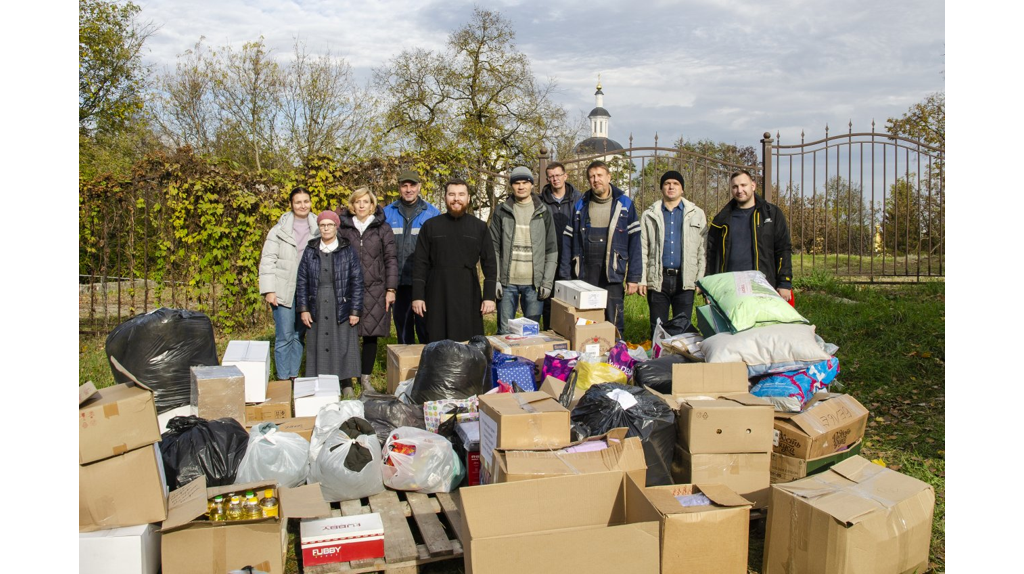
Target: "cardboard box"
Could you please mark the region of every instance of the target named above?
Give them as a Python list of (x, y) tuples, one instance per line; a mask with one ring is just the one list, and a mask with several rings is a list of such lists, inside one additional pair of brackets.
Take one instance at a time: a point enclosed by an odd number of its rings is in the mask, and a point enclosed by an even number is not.
[(580, 280), (561, 280), (555, 282), (553, 298), (561, 301), (581, 310), (596, 309), (605, 309), (607, 305), (607, 291)]
[(539, 335), (527, 337), (512, 334), (491, 336), (487, 337), (494, 350), (507, 354), (524, 357), (534, 361), (537, 365), (542, 366), (545, 354), (550, 351), (569, 349), (569, 342), (552, 331), (543, 331)]
[(79, 406), (88, 399), (98, 392), (95, 386), (91, 381), (88, 381), (80, 386), (79, 391)]
[(843, 451), (864, 437), (869, 413), (865, 407), (850, 395), (842, 394), (815, 395), (812, 402), (800, 413), (776, 413), (774, 427), (773, 448), (774, 452), (788, 456), (808, 460), (830, 455)]
[(294, 392), (294, 411), (296, 417), (315, 417), (323, 406), (329, 404), (341, 401), (341, 392), (340, 379), (335, 375), (320, 375), (316, 377), (295, 378)]
[(574, 328), (579, 319), (583, 319), (594, 322), (600, 322), (605, 320), (605, 314), (603, 309), (582, 310), (574, 307), (572, 305), (551, 297), (551, 329), (561, 336), (571, 340)]
[(263, 422), (272, 422), (278, 425), (278, 432), (289, 432), (298, 434), (310, 442), (312, 434), (315, 425), (315, 416), (308, 417), (299, 417), (283, 419), (275, 419), (267, 421), (258, 421), (247, 423), (246, 428), (247, 432), (254, 426)]
[(267, 388), (267, 400), (257, 404), (249, 404), (245, 405), (246, 424), (250, 425), (256, 422), (292, 418), (292, 385), (290, 380), (271, 381)]
[(547, 394), (538, 392), (479, 395), (480, 435), (480, 452), (485, 479), (493, 474), (493, 449), (498, 448), (519, 448), (560, 447), (570, 443), (569, 412)]
[(731, 333), (731, 328), (728, 320), (714, 305), (709, 304), (697, 307), (697, 327), (701, 334), (705, 338), (710, 337), (718, 333)]
[(384, 558), (384, 528), (379, 512), (366, 514), (302, 520), (300, 524), (300, 542), (303, 567), (376, 558)]
[(393, 395), (399, 383), (408, 379), (413, 378), (418, 367), (423, 348), (426, 346), (422, 344), (403, 345), (399, 344), (389, 344), (387, 348), (387, 392)]
[(603, 435), (589, 438), (566, 446), (572, 446), (594, 441), (605, 441), (609, 444), (607, 450), (569, 453), (549, 448), (527, 449), (496, 449), (493, 455), (495, 461), (493, 483), (529, 480), (574, 474), (585, 474), (615, 470), (625, 472), (630, 475), (641, 485), (645, 484), (647, 467), (642, 442), (636, 437), (626, 438), (627, 428), (616, 428)]
[(677, 445), (675, 449), (675, 455), (672, 467), (672, 479), (681, 484), (701, 484), (716, 483), (725, 485), (741, 496), (752, 502), (755, 508), (765, 508), (768, 502), (770, 483), (769, 473), (770, 463), (770, 453), (693, 454), (689, 453)]
[(768, 452), (772, 449), (774, 409), (771, 403), (764, 399), (744, 392), (711, 400), (699, 399), (683, 399), (679, 404), (677, 411), (678, 444), (692, 454)]
[[(726, 486), (719, 484), (671, 485), (644, 488), (643, 494), (660, 515), (661, 531), (661, 572), (695, 574), (746, 573), (748, 557), (749, 517), (751, 502), (738, 495)], [(711, 501), (711, 505), (683, 506), (679, 498), (701, 493)]]
[(157, 443), (96, 462), (80, 466), (79, 481), (79, 530), (83, 532), (161, 522), (167, 516), (166, 497), (168, 491), (161, 454)]
[(90, 395), (79, 407), (79, 463), (84, 464), (104, 459), (152, 444), (161, 440), (153, 394), (150, 390), (124, 384), (117, 384)]
[(239, 367), (245, 378), (245, 403), (260, 403), (267, 400), (267, 394), (270, 370), (270, 341), (243, 341), (231, 340), (228, 344), (221, 362), (223, 366), (233, 365)]
[(874, 464), (858, 455), (832, 466), (829, 470), (791, 483), (772, 485), (763, 564), (765, 574), (798, 573), (897, 572), (926, 572), (928, 564), (935, 496), (933, 488), (924, 482)]
[[(565, 386), (566, 382), (551, 376), (547, 376), (538, 390), (547, 394), (558, 401)], [(577, 388), (574, 392), (568, 408), (570, 412), (575, 408), (585, 391)]]
[(225, 418), (234, 418), (244, 426), (245, 422), (245, 378), (238, 366), (194, 366), (190, 368), (191, 376), (191, 414), (210, 420)]
[(528, 318), (522, 317), (523, 318), (510, 319), (508, 322), (508, 327), (511, 333), (523, 336), (534, 336), (540, 334), (540, 328), (539, 323)]
[(79, 574), (158, 574), (160, 565), (160, 548), (159, 529), (156, 524), (146, 524), (129, 527), (101, 530), (79, 534)]
[(564, 572), (652, 574), (659, 572), (659, 515), (642, 494), (641, 489), (625, 473), (614, 471), (590, 474), (572, 475), (467, 488), (461, 489), (462, 533), (466, 574), (517, 574), (529, 572)]
[(582, 353), (606, 354), (615, 344), (617, 339), (615, 325), (607, 320), (592, 324), (575, 326), (570, 340), (571, 348)]
[(792, 457), (773, 452), (771, 456), (770, 479), (771, 484), (791, 482), (826, 470), (835, 464), (860, 453), (864, 441), (860, 440), (846, 451), (815, 459), (808, 460)]
[[(317, 518), (331, 515), (329, 504), (323, 499), (319, 483), (293, 488), (279, 488), (274, 480), (207, 488), (205, 477), (201, 476), (173, 492), (167, 500), (168, 510), (162, 529), (162, 574), (221, 574), (251, 565), (258, 570), (272, 574), (283, 574), (287, 547), (286, 518)], [(277, 488), (279, 503), (279, 517), (231, 522), (211, 522), (201, 518), (207, 511), (207, 500), (213, 496), (252, 489), (256, 491), (270, 487)]]
[(745, 363), (737, 362), (733, 363), (680, 363), (672, 365), (672, 389), (670, 395), (677, 397), (690, 398), (714, 398), (739, 393), (747, 393), (749, 386), (747, 375), (747, 367)]

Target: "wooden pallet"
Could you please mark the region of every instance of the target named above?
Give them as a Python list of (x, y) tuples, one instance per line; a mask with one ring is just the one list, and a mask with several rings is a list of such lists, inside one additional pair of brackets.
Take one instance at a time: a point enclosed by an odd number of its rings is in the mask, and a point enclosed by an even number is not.
[[(340, 502), (340, 508), (333, 511), (335, 516), (348, 516), (375, 512), (380, 514), (384, 527), (385, 559), (370, 559), (306, 567), (301, 570), (306, 574), (330, 574), (341, 573), (352, 574), (381, 571), (391, 574), (416, 574), (419, 566), (428, 563), (462, 558), (461, 521), (458, 492), (452, 493), (425, 494), (387, 490), (367, 499)], [(418, 534), (422, 543), (418, 543), (414, 532)]]

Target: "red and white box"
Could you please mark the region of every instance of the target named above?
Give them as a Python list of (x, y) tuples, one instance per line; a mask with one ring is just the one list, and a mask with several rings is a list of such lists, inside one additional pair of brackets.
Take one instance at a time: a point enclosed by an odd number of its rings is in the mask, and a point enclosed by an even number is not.
[(300, 524), (300, 532), (302, 559), (303, 566), (308, 566), (384, 557), (384, 529), (379, 513), (369, 513), (355, 516), (302, 520)]

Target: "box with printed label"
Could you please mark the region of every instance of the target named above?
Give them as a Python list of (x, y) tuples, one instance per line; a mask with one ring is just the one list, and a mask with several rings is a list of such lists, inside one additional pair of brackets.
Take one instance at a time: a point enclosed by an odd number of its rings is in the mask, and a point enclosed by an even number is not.
[(570, 341), (572, 349), (581, 353), (602, 354), (606, 353), (615, 345), (617, 332), (614, 324), (607, 321), (601, 321), (596, 323), (584, 325), (578, 325), (574, 328), (572, 337)]
[(168, 491), (159, 442), (123, 454), (80, 466), (79, 481), (79, 530), (84, 532), (159, 522), (165, 518), (167, 511), (165, 498)]
[(569, 411), (545, 393), (539, 392), (509, 393), (483, 395), (479, 396), (481, 462), (485, 481), (493, 474), (493, 450), (497, 448), (527, 448), (563, 446), (570, 442)]
[(522, 317), (523, 318), (510, 319), (508, 322), (509, 331), (513, 334), (528, 336), (538, 335), (540, 331), (539, 323), (528, 318)]
[(580, 319), (590, 322), (600, 322), (605, 320), (605, 316), (604, 309), (581, 310), (574, 307), (572, 305), (560, 300), (551, 298), (551, 330), (571, 341), (573, 337), (574, 329)]
[(315, 417), (323, 406), (340, 401), (341, 397), (341, 391), (340, 380), (338, 376), (321, 374), (316, 377), (306, 377), (294, 379), (294, 408), (296, 417)]
[(300, 541), (303, 567), (384, 557), (384, 530), (382, 521), (379, 513), (360, 514), (360, 515), (311, 519), (305, 519), (300, 522)]
[(271, 381), (267, 388), (267, 400), (261, 403), (246, 405), (246, 425), (262, 421), (267, 421), (292, 417), (292, 384), (290, 380)]
[(833, 393), (826, 395), (822, 393), (815, 396), (803, 412), (791, 414), (787, 413), (775, 413), (773, 451), (787, 456), (809, 460), (831, 455), (843, 451), (864, 437), (869, 413), (865, 407), (850, 395)]
[(267, 387), (269, 382), (270, 366), (270, 341), (247, 341), (231, 340), (228, 344), (221, 362), (222, 366), (238, 366), (245, 378), (245, 403), (261, 403), (267, 399)]
[(826, 470), (835, 464), (860, 453), (863, 441), (861, 439), (847, 450), (831, 455), (810, 460), (791, 457), (773, 452), (771, 457), (770, 480), (772, 484), (791, 482)]
[[(292, 488), (279, 487), (274, 480), (207, 488), (205, 476), (201, 476), (169, 494), (167, 518), (162, 525), (162, 574), (221, 574), (232, 571), (240, 571), (247, 566), (269, 574), (284, 574), (288, 537), (286, 527), (288, 518), (316, 518), (330, 516), (330, 506), (323, 498), (319, 483)], [(227, 522), (205, 520), (208, 509), (208, 500), (216, 496), (247, 490), (258, 492), (269, 488), (275, 488), (279, 502), (279, 516)]]
[(580, 280), (560, 280), (555, 282), (553, 298), (564, 302), (578, 309), (584, 310), (593, 309), (605, 309), (607, 305), (607, 290), (599, 288)]
[(159, 526), (153, 523), (135, 526), (101, 530), (79, 534), (79, 574), (158, 574), (160, 565), (160, 547)]
[(672, 479), (678, 483), (717, 483), (725, 485), (754, 504), (754, 508), (763, 508), (767, 506), (770, 484), (769, 472), (770, 464), (770, 452), (744, 453), (691, 454), (677, 445), (672, 466)]
[(234, 418), (244, 426), (245, 422), (245, 377), (237, 366), (194, 366), (190, 368), (191, 378), (191, 414), (195, 415), (207, 420), (213, 420), (223, 418)]
[(124, 384), (117, 384), (89, 394), (79, 407), (79, 464), (85, 464), (114, 456), (158, 442), (161, 438), (153, 394), (150, 390)]
[(569, 342), (552, 331), (543, 331), (537, 336), (522, 336), (513, 334), (489, 336), (487, 338), (491, 344), (493, 349), (506, 354), (520, 356), (535, 362), (538, 366), (542, 366), (545, 353), (552, 351), (569, 349)]
[(387, 392), (393, 395), (399, 383), (414, 377), (419, 364), (424, 344), (389, 344), (387, 348)]
[(495, 460), (493, 482), (497, 483), (544, 478), (569, 474), (580, 474), (618, 470), (628, 473), (640, 484), (646, 483), (647, 466), (642, 443), (638, 437), (626, 437), (628, 428), (615, 428), (605, 434), (568, 444), (559, 449), (547, 448), (526, 449), (518, 448), (505, 449), (499, 448), (494, 451)]

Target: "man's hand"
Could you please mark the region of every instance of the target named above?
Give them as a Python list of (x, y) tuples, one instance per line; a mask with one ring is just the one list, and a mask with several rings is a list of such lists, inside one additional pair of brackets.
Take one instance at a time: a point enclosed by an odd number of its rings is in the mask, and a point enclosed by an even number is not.
[(778, 288), (777, 290), (781, 297), (782, 296), (784, 300), (788, 302), (792, 300), (792, 290), (784, 288)]
[(638, 283), (626, 283), (626, 294), (631, 295), (637, 293), (639, 287)]
[(310, 312), (302, 312), (300, 316), (302, 323), (308, 328), (312, 328), (312, 320)]
[(496, 282), (496, 298), (497, 300), (501, 300), (503, 292), (503, 288), (500, 282)]
[(351, 326), (355, 326), (359, 321), (359, 316), (351, 315), (349, 317), (349, 321)]
[(278, 306), (278, 301), (275, 292), (269, 292), (265, 295), (265, 299), (267, 303), (274, 307)]
[(426, 306), (424, 300), (414, 300), (412, 303), (412, 309), (415, 314), (423, 317), (426, 311)]
[(702, 295), (703, 293), (700, 287), (696, 285), (695, 286), (695, 295)]
[(396, 299), (396, 293), (389, 291), (386, 293), (385, 300), (386, 306), (385, 308), (386, 312), (390, 310), (390, 308), (394, 303)]
[(541, 287), (538, 294), (538, 300), (544, 300), (548, 299), (551, 295), (551, 287)]
[(647, 288), (646, 284), (639, 284), (638, 287), (638, 294), (639, 294), (646, 297), (647, 293)]
[(484, 315), (489, 314), (494, 312), (496, 307), (495, 302), (490, 300), (484, 300), (481, 305), (481, 314)]

